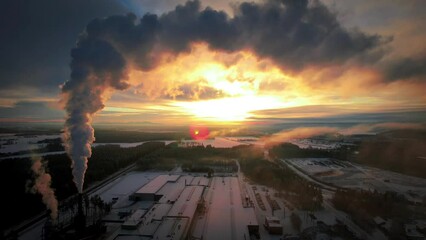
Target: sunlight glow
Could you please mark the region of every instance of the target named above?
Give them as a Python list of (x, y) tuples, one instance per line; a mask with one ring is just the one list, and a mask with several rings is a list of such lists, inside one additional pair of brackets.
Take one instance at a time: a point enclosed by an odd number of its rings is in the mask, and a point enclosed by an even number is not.
[(243, 96), (241, 97), (216, 99), (203, 101), (189, 102), (177, 102), (171, 103), (175, 106), (181, 107), (186, 112), (191, 114), (198, 119), (214, 121), (244, 121), (253, 116), (253, 111), (286, 107), (286, 104), (278, 98), (270, 96)]
[(209, 50), (208, 46), (204, 44), (193, 44), (190, 54), (182, 54), (175, 58), (165, 55), (164, 62), (158, 67), (150, 71), (144, 72), (137, 69), (132, 69), (129, 81), (135, 85), (139, 84), (137, 91), (142, 93), (152, 99), (160, 98), (165, 96), (172, 99), (205, 100), (209, 98), (236, 97), (240, 96), (267, 95), (272, 92), (282, 92), (283, 89), (288, 90), (295, 81), (291, 76), (284, 74), (281, 70), (268, 60), (259, 59), (249, 52), (241, 51), (237, 53), (229, 53), (213, 51)]
[(258, 90), (259, 84), (259, 80), (246, 81), (249, 79), (255, 79), (259, 77), (257, 72), (250, 72), (248, 69), (243, 75), (240, 69), (237, 69), (238, 66), (234, 66), (227, 68), (223, 65), (218, 63), (207, 63), (201, 66), (200, 66), (191, 74), (193, 79), (199, 79), (201, 78), (207, 80), (207, 85), (212, 87), (225, 93), (232, 96), (238, 96), (255, 95)]
[[(130, 69), (129, 82), (134, 86), (130, 91), (141, 97), (139, 103), (137, 98), (130, 104), (110, 104), (106, 116), (135, 116), (139, 111), (143, 111), (145, 116), (163, 116), (155, 121), (175, 122), (177, 118), (186, 121), (205, 121), (223, 123), (249, 121), (262, 118), (275, 119), (331, 116), (340, 113), (358, 112), (382, 109), (388, 105), (394, 105), (395, 101), (392, 97), (394, 92), (399, 92), (399, 102), (410, 97), (408, 93), (416, 89), (420, 92), (424, 88), (395, 84), (389, 85), (385, 87), (375, 82), (377, 74), (364, 67), (354, 68), (345, 74), (339, 74), (339, 68), (334, 67), (310, 66), (297, 74), (279, 67), (268, 59), (259, 58), (247, 50), (231, 53), (211, 50), (206, 44), (199, 43), (191, 45), (191, 51), (175, 56), (165, 55), (159, 57), (161, 64), (156, 68), (149, 71), (142, 71), (136, 68)], [(365, 85), (374, 88), (381, 87), (381, 92), (372, 97)], [(424, 97), (417, 101), (424, 107)]]

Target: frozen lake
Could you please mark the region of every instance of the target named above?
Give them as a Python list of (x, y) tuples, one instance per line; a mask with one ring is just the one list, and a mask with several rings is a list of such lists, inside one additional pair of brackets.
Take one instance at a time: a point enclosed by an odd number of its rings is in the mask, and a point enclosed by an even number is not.
[[(236, 146), (253, 144), (263, 146), (263, 142), (260, 142), (258, 138), (252, 137), (217, 137), (213, 139), (199, 140), (179, 140), (181, 141), (171, 140), (148, 141), (129, 143), (93, 143), (91, 147), (95, 147), (109, 145), (118, 145), (123, 148), (129, 148), (138, 146), (148, 142), (163, 142), (167, 145), (176, 142), (182, 147), (199, 146), (211, 146), (215, 148), (231, 148)], [(61, 138), (61, 135), (39, 135), (21, 136), (17, 136), (14, 134), (0, 134), (0, 153), (16, 153), (22, 151), (31, 151), (43, 148), (48, 144), (44, 143), (36, 143), (42, 140)], [(34, 153), (28, 153), (11, 156), (0, 157), (0, 160), (16, 158), (25, 158), (37, 156), (41, 156), (61, 154), (66, 153), (63, 151), (58, 151), (56, 152)]]
[(0, 153), (12, 153), (22, 151), (34, 150), (42, 148), (46, 146), (48, 144), (42, 143), (43, 144), (37, 143), (37, 142), (42, 140), (60, 138), (60, 135), (33, 135), (21, 136), (17, 136), (14, 134), (1, 134), (0, 137)]

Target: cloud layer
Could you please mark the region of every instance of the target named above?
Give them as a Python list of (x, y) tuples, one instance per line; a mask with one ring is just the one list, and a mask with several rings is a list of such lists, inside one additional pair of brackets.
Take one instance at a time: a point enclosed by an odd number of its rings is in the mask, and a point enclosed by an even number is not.
[(271, 0), (260, 3), (242, 3), (238, 5), (232, 18), (224, 12), (208, 8), (202, 9), (199, 1), (189, 1), (184, 5), (179, 5), (174, 10), (159, 16), (147, 13), (139, 21), (133, 13), (125, 16), (114, 16), (103, 19), (96, 19), (90, 22), (78, 40), (77, 45), (71, 52), (71, 79), (62, 85), (62, 90), (67, 114), (64, 137), (67, 151), (73, 162), (73, 174), (78, 190), (82, 192), (87, 162), (91, 155), (91, 145), (94, 140), (94, 131), (91, 123), (93, 114), (104, 108), (105, 101), (112, 90), (123, 90), (129, 87), (129, 69), (135, 68), (145, 71), (153, 70), (164, 61), (164, 56), (171, 58), (191, 50), (191, 43), (206, 42), (211, 49), (228, 52), (235, 52), (243, 50), (250, 51), (261, 58), (269, 58), (283, 69), (297, 71), (309, 65), (324, 65), (341, 62), (372, 59), (369, 54), (383, 42), (380, 36), (366, 34), (359, 31), (349, 31), (341, 27), (334, 14), (318, 1), (309, 2), (305, 0)]

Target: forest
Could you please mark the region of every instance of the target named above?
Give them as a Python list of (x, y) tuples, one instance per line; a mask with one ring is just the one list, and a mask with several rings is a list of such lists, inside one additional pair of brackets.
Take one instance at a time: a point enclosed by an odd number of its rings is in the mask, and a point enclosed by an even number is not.
[(425, 218), (426, 216), (425, 206), (416, 206), (410, 205), (404, 196), (393, 192), (388, 192), (380, 193), (376, 191), (372, 191), (349, 189), (340, 189), (335, 194), (332, 200), (333, 205), (338, 209), (349, 214), (354, 222), (365, 230), (370, 231), (375, 228), (374, 218), (378, 216), (386, 220), (391, 220), (391, 232), (388, 233), (391, 239), (401, 239), (404, 233), (403, 226), (404, 223), (409, 223), (409, 219)]
[(260, 158), (250, 158), (248, 159), (242, 159), (240, 162), (242, 170), (248, 178), (257, 183), (271, 187), (275, 189), (285, 196), (286, 199), (299, 209), (308, 210), (316, 210), (321, 209), (321, 205), (323, 200), (321, 192), (321, 189), (310, 183), (296, 174), (290, 169), (284, 165), (274, 162), (267, 161)]

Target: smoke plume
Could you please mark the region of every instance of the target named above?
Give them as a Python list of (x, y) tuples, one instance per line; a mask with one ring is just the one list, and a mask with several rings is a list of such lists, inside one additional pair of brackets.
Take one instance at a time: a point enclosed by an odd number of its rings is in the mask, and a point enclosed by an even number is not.
[(334, 134), (338, 133), (339, 129), (338, 128), (322, 127), (308, 127), (304, 128), (297, 128), (289, 130), (285, 130), (274, 134), (268, 137), (261, 139), (261, 141), (265, 142), (266, 145), (277, 144), (288, 141), (293, 139), (297, 139), (306, 138), (312, 137), (325, 134)]
[(308, 138), (328, 134), (339, 134), (346, 135), (361, 134), (374, 133), (378, 131), (394, 130), (401, 129), (407, 130), (411, 130), (426, 129), (425, 125), (420, 124), (416, 123), (404, 123), (386, 122), (388, 123), (368, 124), (361, 124), (357, 125), (347, 128), (323, 127), (308, 127), (296, 128), (289, 130), (285, 130), (275, 133), (270, 136), (262, 138), (261, 141), (268, 145), (279, 144), (290, 140)]
[(51, 187), (51, 178), (50, 174), (46, 173), (45, 168), (42, 162), (40, 157), (32, 157), (32, 166), (31, 168), (34, 174), (35, 180), (34, 184), (30, 190), (33, 193), (38, 193), (42, 195), (42, 201), (51, 212), (50, 215), (52, 220), (56, 220), (58, 215), (58, 202), (55, 196), (54, 191)]
[(174, 10), (162, 15), (146, 14), (139, 21), (133, 13), (125, 16), (113, 16), (103, 19), (96, 19), (90, 22), (79, 38), (75, 47), (71, 52), (71, 77), (62, 87), (63, 99), (67, 114), (63, 139), (66, 146), (66, 150), (72, 161), (73, 175), (78, 191), (83, 192), (84, 176), (91, 153), (91, 145), (95, 139), (91, 123), (93, 115), (104, 108), (104, 103), (112, 91), (126, 89), (129, 85), (127, 81), (130, 70), (149, 71), (161, 64), (163, 55), (167, 55), (169, 59), (175, 57), (180, 53), (189, 52), (192, 44), (202, 42), (207, 44), (211, 50), (228, 52), (249, 51), (261, 58), (269, 59), (286, 71), (297, 71), (309, 65), (324, 65), (368, 58), (384, 42), (381, 36), (369, 35), (356, 30), (350, 31), (342, 27), (334, 14), (318, 1), (298, 0), (267, 0), (261, 3), (245, 2), (235, 6), (235, 16), (231, 17), (222, 11), (217, 11), (209, 7), (202, 9), (199, 1), (189, 1), (184, 5), (177, 6)]

